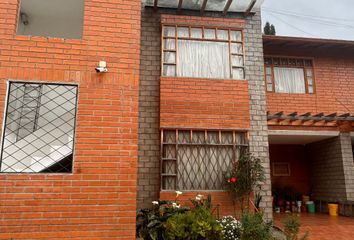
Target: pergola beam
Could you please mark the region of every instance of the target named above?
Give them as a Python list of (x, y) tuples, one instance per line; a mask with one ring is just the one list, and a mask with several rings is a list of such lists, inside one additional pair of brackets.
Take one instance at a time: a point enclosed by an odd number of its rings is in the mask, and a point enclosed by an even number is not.
[(182, 8), (183, 0), (179, 0), (178, 6), (178, 10), (177, 10), (179, 14), (181, 12)]
[(154, 0), (154, 11), (157, 11), (158, 7), (158, 0)]
[(245, 15), (245, 17), (249, 16), (253, 8), (257, 1), (258, 0), (252, 0), (247, 8), (247, 9), (244, 15)]
[(226, 15), (233, 1), (234, 0), (227, 0), (227, 2), (224, 8), (223, 13), (224, 17)]
[(206, 7), (208, 0), (204, 0), (201, 7), (200, 11), (201, 15), (203, 15), (206, 8)]

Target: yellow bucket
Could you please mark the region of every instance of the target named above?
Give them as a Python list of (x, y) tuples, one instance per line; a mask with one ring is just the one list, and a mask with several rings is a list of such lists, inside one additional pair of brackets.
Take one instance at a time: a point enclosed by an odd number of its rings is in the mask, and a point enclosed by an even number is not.
[(338, 216), (338, 204), (328, 204), (329, 214), (331, 216)]

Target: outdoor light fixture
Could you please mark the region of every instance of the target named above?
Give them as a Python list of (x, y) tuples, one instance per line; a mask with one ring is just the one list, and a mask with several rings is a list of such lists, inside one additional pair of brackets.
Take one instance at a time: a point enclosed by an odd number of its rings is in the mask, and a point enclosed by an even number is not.
[(106, 61), (100, 61), (99, 64), (99, 66), (95, 68), (96, 72), (99, 73), (103, 73), (108, 72), (107, 65)]
[(22, 12), (20, 14), (21, 21), (24, 25), (28, 25), (29, 24), (28, 15), (26, 13)]

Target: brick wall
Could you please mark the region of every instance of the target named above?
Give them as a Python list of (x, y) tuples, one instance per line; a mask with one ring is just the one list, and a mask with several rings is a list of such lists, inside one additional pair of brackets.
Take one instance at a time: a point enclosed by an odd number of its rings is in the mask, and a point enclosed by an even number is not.
[(311, 168), (311, 175), (312, 197), (316, 200), (336, 201), (345, 200), (354, 200), (353, 196), (354, 182), (353, 183), (354, 169), (353, 156), (350, 137), (349, 133), (342, 133), (337, 137), (307, 145), (307, 152), (310, 160)]
[(309, 195), (311, 186), (310, 181), (310, 169), (309, 160), (307, 157), (305, 150), (305, 146), (301, 145), (272, 145), (271, 143), (270, 148), (270, 155), (271, 167), (273, 163), (289, 163), (290, 169), (290, 176), (276, 176), (272, 175), (272, 185), (273, 189), (275, 188), (282, 189), (286, 187), (292, 187), (295, 192), (304, 195)]
[[(183, 12), (187, 16), (179, 15), (174, 17), (175, 11), (161, 10), (155, 14), (151, 8), (144, 8), (142, 13), (141, 62), (139, 118), (139, 154), (138, 207), (151, 207), (151, 201), (156, 200), (159, 195), (160, 152), (159, 127), (172, 127), (181, 126), (193, 128), (223, 128), (227, 127), (238, 128), (250, 127), (250, 148), (252, 153), (261, 158), (266, 169), (268, 179), (262, 190), (265, 210), (267, 217), (271, 217), (271, 200), (268, 147), (263, 69), (262, 38), (261, 33), (260, 15), (251, 16), (245, 21), (242, 15), (229, 15), (225, 18), (215, 13), (205, 13), (205, 17), (200, 17), (199, 12), (187, 11)], [(172, 89), (171, 81), (176, 85), (176, 79), (170, 78), (160, 78), (161, 69), (161, 44), (160, 23), (200, 24), (206, 26), (243, 27), (245, 36), (246, 81), (221, 81), (213, 83), (218, 87), (223, 85), (232, 86), (237, 89), (243, 89), (245, 92), (230, 94), (231, 99), (223, 103), (222, 98), (229, 94), (224, 89), (213, 103), (206, 90), (210, 89), (207, 85), (214, 80), (192, 79), (178, 79), (181, 91), (176, 88)], [(226, 105), (231, 101), (241, 105), (243, 113), (250, 112), (252, 116), (236, 116), (225, 112), (218, 116), (213, 126), (208, 127), (211, 117), (210, 113), (216, 110), (215, 106), (225, 106), (229, 109), (234, 109), (236, 106)], [(185, 94), (187, 86), (191, 86), (192, 82), (200, 84), (200, 90), (188, 90), (189, 94)], [(198, 105), (193, 105), (187, 102), (196, 100), (197, 92), (200, 93)], [(201, 113), (209, 116), (205, 123), (198, 119)], [(179, 114), (175, 115), (169, 113), (177, 105)], [(161, 197), (171, 196), (175, 193), (161, 192)], [(173, 117), (181, 119), (182, 116), (187, 117), (182, 122), (176, 119), (173, 122)], [(207, 103), (207, 110), (201, 107)], [(161, 107), (161, 120), (158, 116)], [(245, 97), (240, 102), (240, 95)], [(190, 112), (199, 114), (191, 116)], [(161, 97), (160, 94), (160, 83), (161, 85)], [(215, 95), (214, 91), (209, 93)], [(189, 109), (187, 113), (185, 106)], [(248, 87), (244, 88), (247, 82)], [(218, 109), (217, 114), (222, 110)], [(162, 102), (160, 107), (160, 97)], [(170, 91), (168, 95), (166, 90)], [(246, 91), (249, 95), (245, 95)]]
[[(0, 238), (5, 239), (135, 239), (136, 194), (138, 125), (138, 98), (140, 26), (140, 0), (131, 1), (115, 0), (85, 0), (84, 32), (82, 40), (74, 40), (54, 38), (19, 36), (15, 36), (16, 22), (19, 4), (17, 0), (0, 1), (0, 112), (3, 112), (5, 97), (6, 83), (7, 79), (79, 83), (79, 88), (77, 126), (74, 162), (74, 172), (70, 174), (0, 174)], [(100, 75), (96, 74), (94, 69), (100, 60), (107, 60), (109, 73)]]
[(313, 57), (315, 80), (315, 94), (295, 94), (273, 93), (267, 93), (267, 97), (268, 111), (275, 112), (284, 111), (287, 113), (296, 112), (303, 113), (307, 112), (318, 113), (322, 112), (327, 113), (341, 113), (354, 112), (354, 87), (353, 89), (354, 70), (353, 51), (348, 51), (339, 49), (331, 50), (317, 50), (321, 48), (314, 48), (308, 51), (305, 51), (298, 48), (294, 49), (288, 46), (286, 49), (282, 48), (276, 49), (265, 47), (265, 55), (286, 56)]
[(248, 82), (243, 80), (238, 81), (232, 80), (203, 79), (191, 78), (170, 78), (162, 77), (160, 81), (160, 128), (192, 128), (194, 127), (204, 129), (248, 129), (250, 120), (249, 113), (248, 88)]

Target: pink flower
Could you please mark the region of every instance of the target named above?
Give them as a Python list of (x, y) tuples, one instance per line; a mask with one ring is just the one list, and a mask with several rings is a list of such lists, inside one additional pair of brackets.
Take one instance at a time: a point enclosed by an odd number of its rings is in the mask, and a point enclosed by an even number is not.
[(229, 180), (233, 183), (237, 182), (236, 181), (236, 178), (234, 177), (233, 177)]

